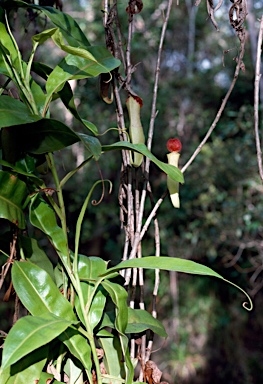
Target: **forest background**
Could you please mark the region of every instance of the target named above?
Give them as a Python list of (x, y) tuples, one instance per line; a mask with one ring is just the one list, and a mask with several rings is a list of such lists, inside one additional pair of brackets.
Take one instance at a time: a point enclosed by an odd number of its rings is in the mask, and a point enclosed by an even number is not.
[[(262, 185), (258, 173), (253, 124), (253, 109), (256, 42), (263, 5), (262, 0), (248, 0), (250, 12), (246, 24), (248, 32), (244, 61), (245, 69), (240, 75), (234, 90), (216, 129), (185, 175), (185, 184), (180, 188), (181, 208), (174, 210), (168, 197), (159, 209), (159, 219), (162, 241), (161, 246), (162, 254), (194, 260), (203, 263), (247, 290), (254, 300), (254, 310), (249, 314), (240, 307), (241, 296), (231, 287), (210, 279), (172, 273), (162, 273), (160, 288), (161, 302), (157, 303), (158, 318), (163, 320), (170, 338), (164, 344), (162, 339), (157, 343), (154, 358), (168, 383), (173, 383), (175, 376), (178, 383), (239, 383), (248, 384), (263, 382), (263, 332), (262, 304), (263, 270)], [(212, 122), (232, 80), (239, 43), (228, 21), (229, 1), (225, 3), (216, 16), (220, 32), (217, 32), (208, 17), (204, 1), (196, 8), (191, 0), (174, 3), (168, 26), (162, 57), (159, 91), (157, 105), (158, 113), (152, 151), (161, 161), (166, 161), (166, 141), (171, 137), (178, 137), (183, 145), (180, 164), (185, 164), (204, 136)], [(150, 109), (156, 57), (163, 20), (162, 15), (168, 1), (145, 1), (143, 11), (135, 17), (132, 47), (132, 61), (136, 68), (133, 78), (134, 88), (143, 100), (142, 123), (146, 128), (150, 118)], [(118, 191), (116, 182), (113, 194), (104, 196), (104, 204), (89, 209), (89, 220), (85, 221), (80, 251), (88, 255), (98, 255), (117, 263), (122, 252), (123, 237), (116, 208)], [(116, 125), (115, 105), (104, 105), (100, 97), (98, 79), (80, 80), (75, 86), (74, 92), (79, 101), (78, 109), (82, 115), (95, 122), (101, 133)], [(105, 44), (101, 7), (97, 0), (64, 1), (62, 10), (76, 18), (91, 43)], [(99, 176), (95, 169), (87, 167), (78, 177), (77, 184), (69, 181), (66, 192), (67, 206), (70, 213), (69, 223), (75, 223), (81, 200), (85, 199), (85, 192)], [(36, 24), (26, 20), (17, 20), (16, 37), (23, 52), (27, 52), (30, 40), (27, 36), (35, 33)], [(61, 161), (61, 172), (74, 162), (79, 165), (84, 157), (83, 148), (78, 143), (67, 150), (67, 157), (57, 157), (57, 162)], [(103, 177), (115, 181), (120, 169), (120, 154), (116, 153), (102, 165)], [(162, 194), (166, 187), (166, 178), (152, 165), (152, 177), (156, 196)], [(12, 316), (10, 303), (1, 302), (0, 315), (3, 324), (0, 328), (6, 331), (10, 328), (9, 320)], [(60, 103), (55, 106), (55, 113), (66, 119), (67, 126), (72, 124), (71, 117)], [(152, 242), (146, 240), (143, 245), (145, 254), (152, 254)], [(45, 47), (39, 49), (40, 57), (45, 54)], [(123, 4), (123, 22), (125, 23), (125, 4)], [(149, 229), (149, 239), (155, 235)], [(145, 295), (153, 290), (148, 286)], [(51, 64), (56, 57), (49, 57)]]

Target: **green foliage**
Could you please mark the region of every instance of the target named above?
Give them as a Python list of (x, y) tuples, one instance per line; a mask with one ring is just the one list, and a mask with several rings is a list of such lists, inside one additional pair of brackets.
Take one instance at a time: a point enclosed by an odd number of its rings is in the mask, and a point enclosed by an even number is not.
[[(13, 262), (11, 274), (12, 284), (19, 299), (29, 314), (16, 322), (5, 339), (0, 374), (0, 384), (37, 381), (41, 383), (50, 378), (56, 383), (65, 382), (65, 375), (70, 376), (70, 382), (75, 383), (93, 382), (94, 374), (98, 383), (133, 383), (136, 361), (130, 358), (130, 334), (141, 334), (149, 330), (165, 338), (166, 332), (162, 324), (145, 310), (129, 309), (127, 301), (128, 295), (119, 272), (131, 268), (168, 270), (213, 277), (226, 281), (222, 276), (207, 267), (192, 261), (176, 258), (150, 256), (123, 261), (109, 268), (106, 261), (98, 257), (89, 257), (78, 253), (83, 219), (94, 189), (104, 181), (97, 181), (86, 196), (76, 223), (74, 251), (70, 248), (64, 194), (64, 186), (83, 165), (104, 156), (110, 156), (114, 150), (125, 150), (137, 152), (151, 160), (162, 171), (175, 181), (183, 183), (182, 173), (176, 168), (157, 159), (142, 143), (134, 144), (124, 141), (101, 145), (96, 125), (82, 118), (77, 110), (69, 80), (93, 78), (103, 73), (110, 73), (121, 64), (105, 47), (91, 45), (74, 19), (60, 11), (19, 1), (1, 2), (0, 11), (0, 72), (15, 86), (19, 97), (18, 101), (2, 92), (0, 96), (0, 117), (2, 160), (3, 169), (0, 173), (0, 217), (9, 221), (17, 237), (17, 253), (21, 259)], [(7, 10), (19, 7), (27, 7), (44, 13), (57, 26), (37, 34), (32, 39), (32, 49), (28, 61), (24, 61), (8, 22)], [(52, 153), (61, 150), (77, 142), (86, 148), (86, 160), (77, 168), (72, 169), (61, 179)], [(45, 43), (50, 38), (65, 56), (52, 68), (42, 63), (33, 62), (38, 46)], [(60, 99), (89, 135), (73, 130), (62, 121), (51, 118), (50, 108), (54, 99)], [(29, 222), (32, 227), (41, 231), (51, 243), (58, 260), (54, 268), (49, 257), (34, 238), (25, 236), (22, 231)], [(54, 188), (48, 187), (38, 172), (38, 165), (45, 161), (51, 174)], [(98, 344), (102, 347), (105, 356), (99, 357), (96, 348)], [(33, 75), (33, 71), (43, 79), (38, 82)], [(107, 370), (105, 374), (101, 369), (101, 361)], [(52, 375), (48, 369), (51, 365)]]

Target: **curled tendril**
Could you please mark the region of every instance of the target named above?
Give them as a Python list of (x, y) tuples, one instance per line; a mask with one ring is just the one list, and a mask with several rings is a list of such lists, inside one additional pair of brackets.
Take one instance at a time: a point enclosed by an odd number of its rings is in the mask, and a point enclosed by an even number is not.
[(101, 179), (102, 187), (102, 193), (100, 199), (98, 201), (94, 199), (91, 202), (92, 205), (95, 206), (99, 205), (102, 201), (104, 197), (105, 193), (105, 181), (107, 181), (108, 182), (110, 186), (108, 194), (109, 192), (109, 195), (112, 191), (112, 182), (110, 180), (106, 179), (107, 180)]
[(251, 298), (250, 297), (247, 292), (237, 285), (230, 281), (226, 279), (223, 279), (223, 280), (232, 285), (236, 288), (238, 289), (247, 297), (248, 301), (249, 302), (244, 302), (242, 303), (242, 307), (248, 311), (252, 311), (253, 307), (253, 303)]

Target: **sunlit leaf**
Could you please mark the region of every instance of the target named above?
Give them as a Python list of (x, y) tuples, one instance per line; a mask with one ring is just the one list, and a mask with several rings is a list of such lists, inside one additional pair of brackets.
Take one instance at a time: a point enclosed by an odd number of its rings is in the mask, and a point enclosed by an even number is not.
[(19, 262), (15, 261), (13, 265), (12, 270), (12, 281), (16, 292), (23, 304), (32, 315), (37, 316), (42, 316), (42, 314), (49, 312), (66, 320), (75, 320), (76, 318), (71, 305), (59, 290), (47, 272), (31, 262)]
[(26, 355), (51, 341), (64, 331), (73, 322), (70, 322), (58, 317), (51, 313), (44, 313), (41, 317), (29, 316), (24, 317), (18, 320), (11, 329), (8, 334), (5, 341), (2, 359), (2, 368), (4, 369), (13, 364)]
[(50, 99), (52, 94), (60, 91), (63, 87), (66, 81), (73, 79), (81, 79), (91, 77), (95, 77), (102, 73), (106, 73), (109, 72), (115, 68), (120, 65), (119, 60), (115, 59), (105, 47), (101, 46), (94, 46), (89, 48), (89, 59), (69, 54), (56, 66), (49, 76), (46, 84), (47, 96), (47, 100)]

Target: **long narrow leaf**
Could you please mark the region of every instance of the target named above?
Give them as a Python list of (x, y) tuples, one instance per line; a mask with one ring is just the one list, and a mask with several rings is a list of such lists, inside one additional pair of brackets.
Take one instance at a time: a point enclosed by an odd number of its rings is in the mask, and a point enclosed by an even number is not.
[(174, 271), (193, 274), (207, 276), (216, 277), (232, 285), (241, 291), (247, 298), (249, 302), (249, 306), (247, 306), (247, 303), (243, 303), (243, 307), (249, 311), (253, 309), (253, 304), (251, 299), (247, 293), (243, 289), (231, 282), (225, 279), (219, 274), (214, 271), (210, 268), (203, 265), (190, 260), (181, 259), (162, 256), (160, 257), (149, 256), (138, 259), (132, 259), (124, 261), (120, 263), (116, 266), (108, 269), (107, 273), (102, 274), (101, 276), (109, 278), (117, 275), (120, 270), (130, 268), (134, 268), (157, 269)]
[(145, 144), (132, 144), (128, 142), (122, 141), (110, 145), (106, 145), (102, 146), (102, 151), (121, 150), (126, 149), (141, 153), (142, 154), (147, 157), (154, 163), (172, 179), (181, 183), (183, 183), (184, 179), (183, 175), (179, 169), (171, 165), (165, 163), (157, 159), (147, 148)]

